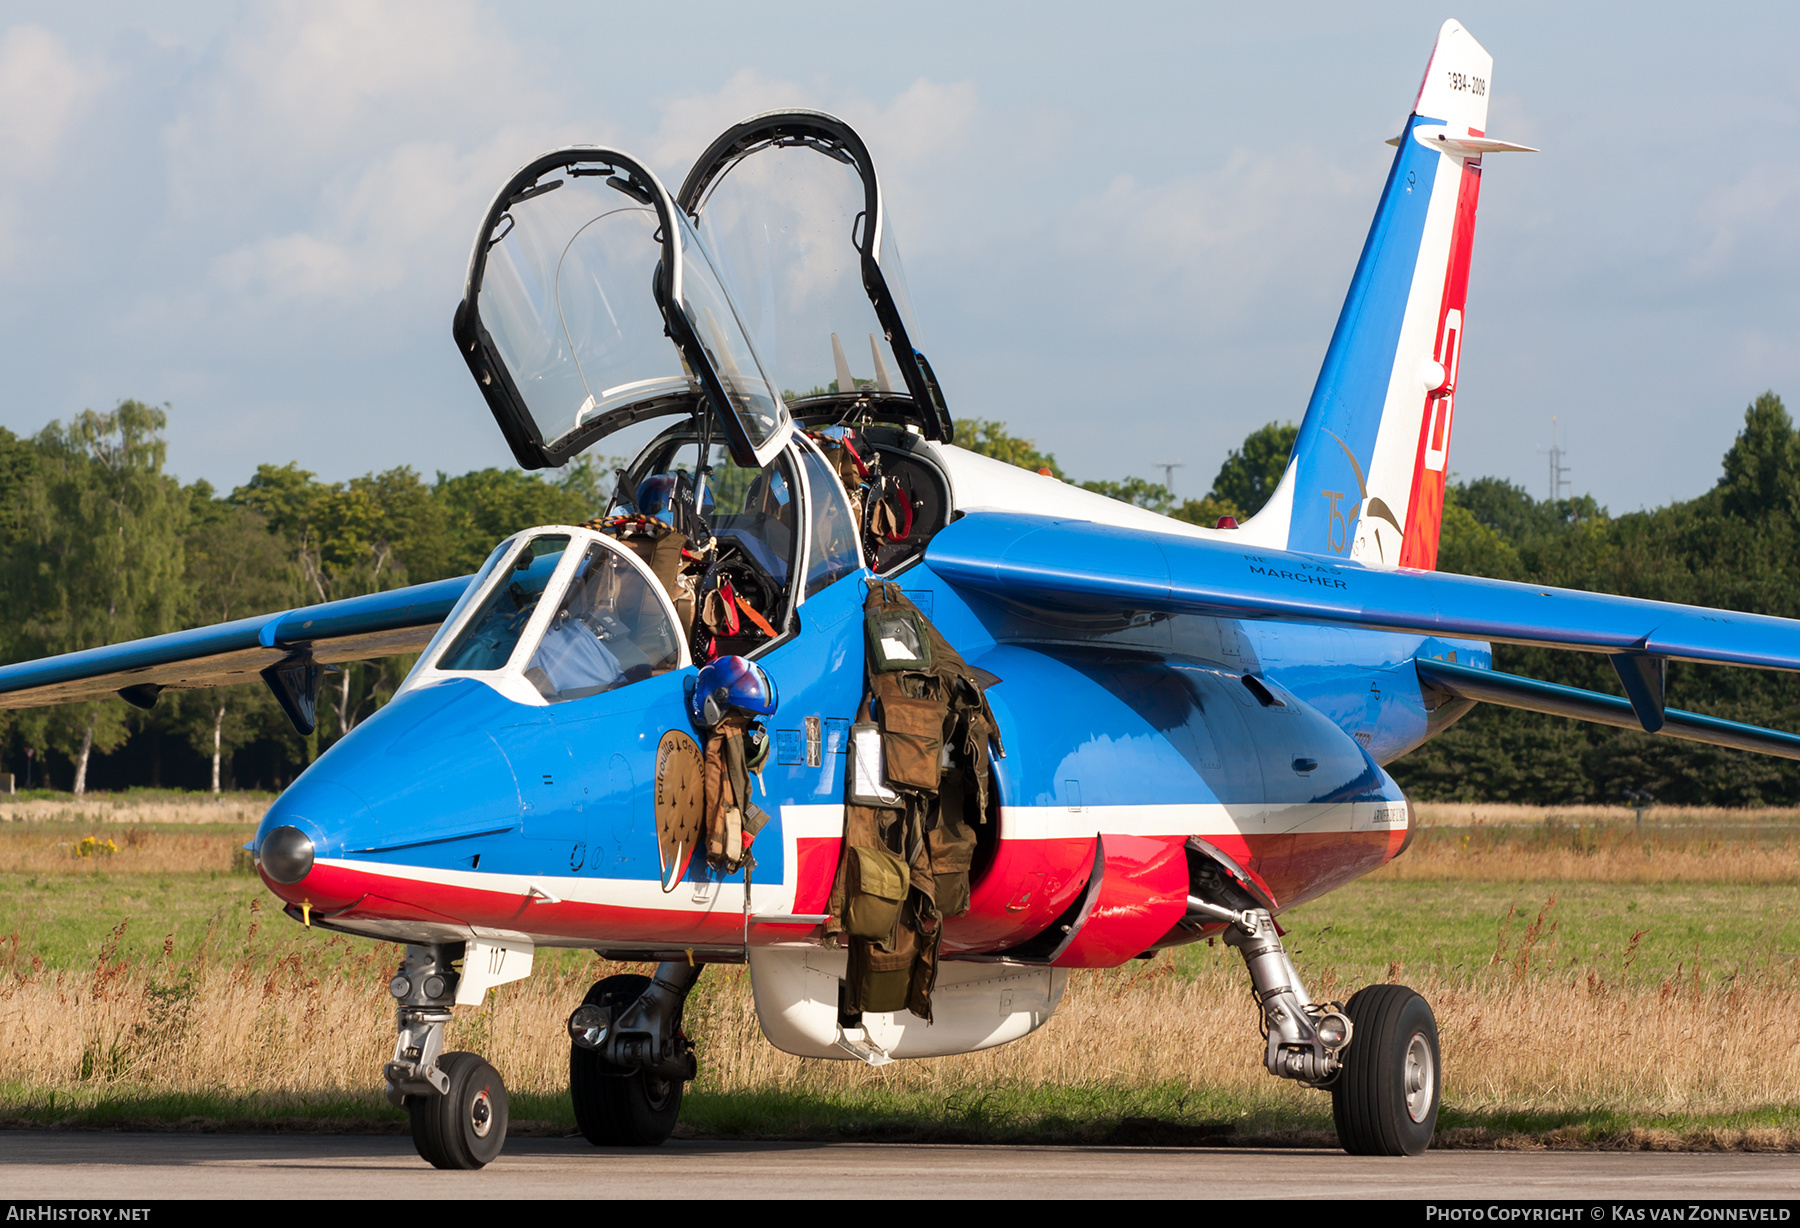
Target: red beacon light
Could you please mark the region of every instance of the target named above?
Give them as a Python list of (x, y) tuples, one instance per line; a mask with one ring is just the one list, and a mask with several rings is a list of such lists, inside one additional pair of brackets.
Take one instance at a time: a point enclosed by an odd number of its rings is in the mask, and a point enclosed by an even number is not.
[(1240, 527), (1235, 517), (1228, 515), (1219, 517), (1214, 528), (1221, 530), (1234, 530)]

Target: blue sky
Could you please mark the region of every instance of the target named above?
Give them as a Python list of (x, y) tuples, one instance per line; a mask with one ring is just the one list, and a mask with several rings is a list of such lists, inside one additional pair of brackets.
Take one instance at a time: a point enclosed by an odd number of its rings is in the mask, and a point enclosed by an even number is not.
[(923, 337), (956, 414), (1004, 419), (1082, 478), (1152, 475), (1174, 460), (1178, 493), (1201, 494), (1227, 450), (1258, 424), (1302, 413), (1405, 114), (1440, 21), (1456, 16), (1496, 58), (1489, 134), (1546, 151), (1489, 159), (1477, 232), (1452, 471), (1510, 477), (1542, 495), (1552, 414), (1563, 424), (1574, 484), (1620, 512), (1707, 489), (1751, 398), (1770, 387), (1800, 405), (1800, 86), (1793, 9), (1489, 5), (916, 5), (321, 3), (0, 5), (0, 344), (7, 359), (0, 423), (18, 432), (129, 396), (171, 405), (170, 467), (229, 488), (261, 462), (294, 460), (331, 479), (408, 463), (426, 474), (508, 463), (508, 453), (449, 341), (470, 240), (491, 192), (526, 158), (558, 144), (601, 141), (638, 153), (673, 184), (713, 134), (750, 111), (797, 104), (837, 111), (861, 128), (885, 174)]

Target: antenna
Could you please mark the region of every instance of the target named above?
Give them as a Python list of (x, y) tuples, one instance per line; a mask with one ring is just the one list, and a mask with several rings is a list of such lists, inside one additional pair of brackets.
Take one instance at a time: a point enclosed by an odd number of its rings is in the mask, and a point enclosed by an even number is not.
[(1572, 483), (1568, 480), (1569, 466), (1563, 463), (1568, 451), (1559, 440), (1560, 433), (1557, 416), (1552, 417), (1552, 443), (1547, 452), (1540, 448), (1539, 453), (1548, 456), (1549, 498), (1552, 504), (1572, 495)]
[(1178, 468), (1184, 467), (1184, 462), (1163, 462), (1155, 463), (1153, 467), (1162, 468), (1165, 473), (1164, 487), (1173, 494), (1173, 471)]

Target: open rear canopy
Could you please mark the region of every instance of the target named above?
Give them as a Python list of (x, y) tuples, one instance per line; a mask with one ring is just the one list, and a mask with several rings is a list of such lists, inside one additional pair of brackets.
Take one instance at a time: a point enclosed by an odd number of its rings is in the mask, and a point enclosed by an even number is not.
[(911, 303), (873, 162), (862, 140), (848, 124), (822, 112), (788, 111), (756, 116), (726, 131), (701, 155), (681, 187), (677, 203), (693, 216), (772, 380), (800, 415), (835, 414), (860, 397), (876, 417), (915, 423), (928, 438), (949, 440), (952, 423), (930, 366), (918, 350)]

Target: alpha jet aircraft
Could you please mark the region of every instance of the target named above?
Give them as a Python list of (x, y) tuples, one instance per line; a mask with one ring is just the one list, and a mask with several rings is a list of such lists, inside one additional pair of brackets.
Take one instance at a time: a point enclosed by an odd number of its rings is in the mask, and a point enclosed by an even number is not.
[[(529, 973), (537, 947), (576, 947), (658, 968), (601, 980), (571, 1015), (571, 1093), (582, 1132), (595, 1143), (656, 1144), (671, 1132), (697, 1058), (681, 1027), (683, 1000), (707, 964), (747, 962), (765, 1037), (791, 1054), (874, 1063), (976, 1050), (1022, 1038), (1051, 1019), (1071, 968), (1103, 968), (1215, 934), (1243, 953), (1266, 1027), (1270, 1073), (1329, 1091), (1342, 1144), (1354, 1153), (1418, 1154), (1432, 1138), (1442, 1086), (1438, 1035), (1429, 1004), (1402, 985), (1371, 985), (1343, 1004), (1313, 1001), (1282, 945), (1275, 917), (1402, 854), (1413, 833), (1408, 799), (1383, 768), (1485, 701), (1800, 759), (1800, 738), (1665, 707), (1667, 659), (1800, 670), (1800, 625), (1785, 620), (1433, 573), (1457, 387), (1469, 253), (1485, 154), (1522, 148), (1485, 136), (1492, 59), (1455, 21), (1440, 31), (1285, 475), (1268, 507), (1243, 525), (1190, 526), (956, 448), (944, 398), (923, 353), (870, 152), (846, 123), (814, 112), (761, 115), (724, 133), (671, 197), (652, 170), (618, 150), (579, 146), (538, 157), (502, 186), (479, 227), (453, 335), (521, 466), (553, 466), (634, 422), (667, 420), (593, 523), (536, 527), (506, 539), (475, 575), (0, 669), (0, 704), (20, 707), (112, 692), (145, 706), (162, 690), (264, 678), (300, 728), (310, 728), (323, 666), (402, 651), (422, 654), (390, 703), (321, 756), (269, 809), (254, 843), (260, 874), (297, 922), (407, 945), (392, 983), (400, 1036), (384, 1075), (424, 1157), (442, 1167), (480, 1167), (500, 1153), (508, 1117), (502, 1076), (476, 1054), (442, 1052), (452, 1009)], [(944, 901), (929, 1009), (853, 1009), (836, 887), (849, 816), (894, 782), (860, 739), (871, 659), (892, 644), (866, 635), (868, 596), (893, 586), (980, 684), (991, 747), (945, 746), (944, 768), (985, 764), (963, 899)], [(733, 712), (760, 717), (756, 781), (736, 812), (752, 848), (697, 851), (698, 736)], [(1494, 671), (1493, 641), (1609, 654), (1628, 698), (1589, 693)]]

